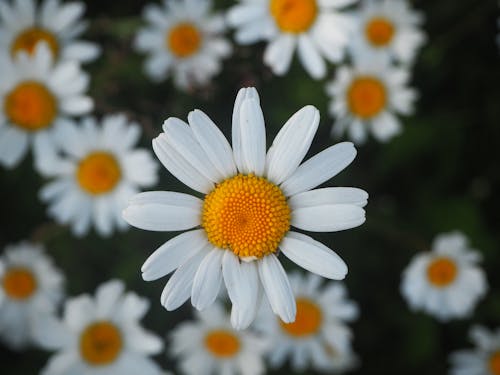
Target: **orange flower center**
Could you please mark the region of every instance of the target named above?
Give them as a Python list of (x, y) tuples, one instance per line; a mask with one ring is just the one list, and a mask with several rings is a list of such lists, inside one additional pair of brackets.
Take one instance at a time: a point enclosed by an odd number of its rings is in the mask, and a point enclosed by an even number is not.
[(371, 44), (377, 47), (381, 47), (385, 46), (390, 43), (394, 35), (395, 31), (394, 24), (387, 19), (382, 17), (374, 18), (367, 23), (365, 29), (365, 33), (366, 37)]
[(37, 283), (36, 279), (31, 270), (23, 268), (12, 268), (7, 270), (3, 278), (3, 287), (6, 295), (13, 299), (21, 300), (29, 298), (35, 291), (37, 287)]
[(500, 375), (500, 351), (496, 351), (490, 356), (489, 361), (489, 368), (492, 374), (495, 375)]
[(113, 323), (104, 321), (91, 324), (83, 331), (80, 337), (80, 352), (83, 359), (91, 365), (105, 365), (115, 361), (123, 347), (123, 343), (121, 334), (118, 328)]
[(290, 209), (287, 203), (286, 198), (278, 186), (261, 177), (257, 177), (251, 174), (247, 175), (239, 174), (218, 184), (215, 189), (206, 196), (204, 201), (202, 219), (202, 224), (211, 243), (220, 248), (229, 249), (242, 258), (247, 257), (253, 257), (260, 258), (276, 251), (279, 243), (290, 227)]
[(202, 40), (202, 36), (199, 30), (193, 25), (189, 23), (180, 23), (171, 29), (169, 33), (167, 39), (167, 44), (171, 52), (178, 57), (183, 58), (188, 57), (198, 51), (201, 45)]
[(37, 131), (51, 125), (57, 114), (57, 102), (53, 94), (43, 85), (34, 81), (26, 81), (17, 85), (5, 98), (5, 113), (12, 123), (26, 131)]
[(347, 92), (348, 104), (351, 112), (357, 116), (366, 119), (376, 115), (386, 106), (386, 91), (384, 86), (381, 81), (373, 77), (364, 76), (354, 79)]
[(121, 170), (117, 161), (113, 155), (107, 152), (98, 151), (90, 154), (80, 161), (76, 173), (79, 184), (86, 192), (96, 195), (107, 193), (113, 189), (121, 179)]
[(427, 276), (430, 283), (437, 287), (445, 287), (452, 283), (455, 279), (457, 275), (457, 268), (455, 263), (452, 259), (442, 257), (434, 259), (428, 266), (427, 271)]
[(274, 18), (277, 25), (283, 32), (296, 33), (301, 33), (306, 31), (311, 27), (315, 20), (318, 12), (316, 0), (271, 0), (270, 5), (270, 10), (271, 14)]
[(205, 343), (206, 347), (214, 356), (219, 357), (231, 357), (238, 353), (240, 346), (240, 342), (238, 338), (232, 333), (228, 331), (222, 330), (213, 330), (208, 333), (205, 338)]
[(24, 30), (16, 36), (11, 46), (11, 55), (14, 56), (20, 51), (25, 51), (31, 55), (33, 54), (38, 43), (43, 41), (47, 43), (54, 57), (58, 54), (59, 47), (57, 39), (54, 34), (44, 29), (37, 27), (33, 27)]
[(289, 335), (295, 337), (302, 337), (312, 335), (318, 332), (322, 322), (322, 311), (316, 303), (306, 298), (297, 298), (296, 302), (297, 310), (295, 322), (289, 323), (285, 323), (280, 320), (280, 324), (283, 330)]

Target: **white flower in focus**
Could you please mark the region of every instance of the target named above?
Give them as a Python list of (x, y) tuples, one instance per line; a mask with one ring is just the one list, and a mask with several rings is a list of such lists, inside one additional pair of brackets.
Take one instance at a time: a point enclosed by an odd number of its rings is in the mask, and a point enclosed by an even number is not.
[(283, 366), (288, 357), (293, 369), (300, 372), (310, 368), (320, 371), (332, 371), (336, 373), (350, 369), (355, 365), (356, 359), (351, 347), (352, 334), (349, 328), (345, 323), (353, 321), (358, 315), (357, 305), (347, 299), (345, 286), (338, 282), (330, 282), (322, 286), (322, 279), (316, 275), (301, 276), (297, 271), (290, 275), (290, 282), (296, 298), (297, 306), (297, 314), (295, 322), (286, 324), (273, 314), (267, 305), (263, 306), (253, 326), (271, 343), (270, 348), (267, 352), (271, 366), (275, 368)]
[(469, 248), (466, 237), (461, 232), (452, 232), (438, 235), (432, 244), (432, 251), (416, 255), (404, 272), (401, 287), (401, 292), (413, 310), (422, 310), (442, 321), (447, 321), (454, 318), (464, 318), (471, 315), (479, 299), (484, 296), (487, 290), (487, 284), (484, 272), (478, 265), (482, 256), (477, 252)]
[(358, 60), (353, 67), (343, 66), (337, 70), (335, 79), (328, 84), (326, 89), (331, 98), (329, 111), (336, 119), (332, 129), (332, 136), (340, 138), (346, 131), (349, 139), (360, 144), (365, 142), (369, 133), (373, 134), (374, 138), (381, 142), (387, 142), (402, 131), (401, 125), (397, 115), (411, 115), (414, 110), (414, 102), (417, 96), (416, 91), (407, 87), (410, 75), (407, 69), (393, 66), (383, 59), (375, 58)]
[(43, 0), (38, 8), (35, 0), (0, 1), (0, 50), (7, 51), (13, 58), (17, 53), (22, 51), (29, 54), (34, 54), (37, 44), (44, 41), (48, 46), (54, 61), (65, 60), (80, 62), (89, 62), (98, 57), (100, 50), (96, 44), (76, 39), (86, 30), (87, 22), (80, 19), (85, 10), (85, 2), (69, 2), (61, 4), (59, 0)]
[(376, 54), (391, 61), (401, 62), (406, 64), (412, 63), (415, 58), (417, 52), (426, 40), (425, 34), (421, 29), (423, 18), (422, 14), (411, 9), (407, 0), (372, 0), (361, 2), (360, 9), (354, 13), (354, 17), (357, 21), (357, 30), (352, 41), (349, 45), (352, 55), (358, 59), (362, 58), (368, 54)]
[(180, 359), (180, 368), (182, 373), (187, 375), (234, 374), (257, 375), (265, 373), (265, 367), (263, 357), (265, 352), (269, 347), (268, 343), (257, 335), (248, 330), (242, 331), (236, 331), (231, 325), (229, 316), (218, 301), (202, 313), (195, 312), (196, 322), (183, 322), (171, 332), (171, 340), (170, 350), (172, 357)]
[(452, 364), (451, 375), (500, 375), (500, 329), (497, 328), (495, 332), (491, 332), (481, 326), (474, 326), (470, 331), (469, 337), (476, 347), (471, 350), (462, 350), (451, 354), (450, 359)]
[(245, 328), (254, 320), (263, 288), (274, 312), (285, 322), (295, 321), (296, 308), (294, 296), (284, 269), (277, 258), (281, 253), (305, 269), (331, 279), (343, 279), (347, 273), (347, 266), (336, 253), (307, 235), (290, 230), (290, 225), (306, 231), (321, 232), (337, 231), (357, 227), (365, 221), (365, 211), (368, 195), (362, 190), (354, 188), (324, 188), (311, 190), (336, 175), (354, 160), (357, 151), (351, 143), (341, 143), (328, 148), (301, 164), (310, 146), (319, 124), (319, 112), (313, 105), (302, 108), (289, 119), (278, 134), (267, 154), (265, 125), (258, 94), (254, 88), (240, 89), (234, 105), (232, 127), (233, 149), (222, 133), (207, 115), (197, 109), (188, 115), (189, 125), (177, 118), (168, 118), (163, 125), (164, 133), (153, 140), (153, 149), (164, 166), (177, 178), (192, 189), (206, 195), (201, 199), (192, 195), (166, 191), (141, 193), (132, 198), (122, 216), (131, 224), (142, 229), (156, 231), (186, 231), (165, 243), (152, 254), (141, 268), (144, 280), (156, 280), (176, 270), (166, 285), (161, 297), (162, 304), (168, 310), (175, 310), (191, 297), (191, 303), (201, 311), (213, 303), (223, 280), (233, 305), (231, 319), (233, 326), (239, 329)]
[(150, 151), (135, 147), (141, 135), (141, 129), (138, 124), (128, 123), (124, 115), (108, 115), (102, 119), (102, 124), (97, 124), (95, 119), (91, 117), (84, 118), (81, 122), (81, 127), (69, 122), (58, 132), (56, 141), (61, 153), (45, 157), (41, 163), (40, 170), (44, 175), (54, 179), (40, 190), (40, 198), (50, 205), (48, 212), (57, 222), (70, 225), (74, 234), (80, 236), (86, 234), (92, 224), (101, 236), (111, 236), (115, 227), (120, 230), (125, 230), (128, 226), (120, 215), (129, 198), (138, 192), (139, 188), (154, 186), (157, 181), (157, 163), (153, 160)]
[(147, 5), (144, 10), (144, 17), (150, 24), (138, 32), (135, 41), (135, 45), (138, 50), (149, 55), (145, 64), (145, 70), (151, 79), (158, 81), (164, 80), (172, 73), (175, 84), (179, 87), (185, 89), (190, 87), (207, 84), (211, 78), (221, 70), (221, 59), (228, 57), (232, 49), (230, 43), (224, 38), (225, 26), (222, 16), (215, 14), (211, 14), (211, 2), (207, 0), (165, 0), (163, 8), (153, 4)]
[(240, 44), (249, 44), (264, 40), (268, 42), (264, 55), (264, 63), (269, 66), (276, 75), (284, 75), (288, 72), (295, 49), (301, 63), (310, 76), (317, 80), (326, 77), (327, 68), (325, 59), (331, 62), (338, 62), (343, 58), (345, 50), (350, 40), (355, 24), (353, 19), (340, 10), (358, 1), (355, 0), (240, 0), (239, 4), (232, 7), (228, 13), (228, 22), (237, 29), (235, 36), (236, 41)]
[(157, 336), (145, 330), (140, 323), (149, 308), (149, 303), (147, 299), (139, 297), (134, 292), (125, 292), (123, 283), (117, 280), (113, 280), (99, 286), (94, 298), (86, 294), (66, 301), (63, 318), (59, 320), (54, 317), (43, 319), (38, 326), (37, 339), (41, 346), (49, 350), (58, 351), (49, 360), (47, 366), (42, 370), (41, 375), (151, 375), (162, 375), (162, 370), (148, 357), (160, 352), (163, 348), (163, 343)]
[(0, 113), (0, 164), (8, 168), (16, 166), (25, 155), (32, 142), (35, 155), (35, 164), (49, 152), (52, 146), (52, 138), (64, 128), (68, 117), (82, 115), (92, 110), (93, 106), (92, 100), (83, 94), (87, 88), (89, 80), (87, 75), (83, 73), (77, 63), (70, 61), (63, 61), (54, 65), (50, 50), (45, 42), (37, 45), (32, 55), (20, 51), (13, 60), (5, 56), (0, 56), (0, 71), (2, 75), (0, 82), (0, 105), (2, 109)]
[(24, 242), (17, 245), (6, 246), (4, 254), (0, 258), (0, 339), (13, 349), (22, 349), (34, 342), (35, 327), (37, 323), (37, 317), (48, 314), (53, 314), (56, 310), (63, 297), (63, 286), (64, 278), (60, 271), (54, 267), (51, 259), (45, 254), (41, 246)]

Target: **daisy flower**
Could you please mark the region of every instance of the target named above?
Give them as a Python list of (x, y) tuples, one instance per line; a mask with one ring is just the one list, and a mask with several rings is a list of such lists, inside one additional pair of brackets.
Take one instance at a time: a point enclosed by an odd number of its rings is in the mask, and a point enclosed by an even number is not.
[(268, 355), (272, 367), (281, 367), (289, 356), (293, 370), (302, 371), (309, 367), (322, 371), (333, 371), (337, 372), (349, 369), (355, 364), (355, 358), (351, 348), (351, 330), (344, 324), (357, 318), (358, 314), (357, 305), (347, 299), (345, 286), (338, 282), (331, 282), (321, 287), (322, 279), (316, 275), (301, 276), (299, 272), (295, 272), (290, 275), (290, 282), (296, 297), (297, 313), (295, 322), (286, 324), (274, 315), (267, 306), (263, 306), (255, 322), (255, 328), (265, 336), (271, 343)]
[(231, 319), (234, 327), (241, 329), (253, 322), (263, 289), (266, 294), (273, 310), (285, 322), (295, 321), (296, 308), (294, 296), (285, 272), (278, 259), (280, 252), (305, 269), (331, 279), (343, 279), (347, 273), (347, 266), (339, 256), (321, 243), (306, 235), (290, 230), (290, 226), (314, 232), (338, 231), (359, 226), (365, 221), (364, 207), (367, 202), (367, 192), (353, 188), (326, 188), (311, 190), (337, 174), (354, 160), (357, 151), (351, 143), (340, 143), (325, 150), (301, 164), (310, 146), (319, 123), (319, 112), (314, 106), (306, 106), (293, 115), (284, 125), (266, 155), (266, 137), (264, 120), (257, 92), (254, 88), (240, 89), (234, 105), (232, 128), (233, 149), (216, 125), (202, 111), (196, 110), (188, 115), (189, 125), (177, 118), (168, 118), (163, 125), (164, 133), (153, 140), (153, 149), (162, 163), (175, 177), (194, 190), (204, 194), (203, 200), (193, 195), (174, 192), (144, 192), (132, 198), (122, 215), (132, 225), (142, 229), (156, 231), (186, 231), (165, 243), (151, 255), (142, 267), (143, 279), (155, 280), (175, 271), (163, 290), (161, 301), (167, 310), (176, 309), (191, 296), (191, 303), (199, 310), (206, 308), (215, 300), (223, 279), (233, 305)]
[(14, 57), (20, 51), (30, 54), (34, 54), (38, 42), (46, 42), (54, 60), (70, 60), (80, 62), (89, 62), (98, 57), (100, 50), (96, 44), (76, 39), (86, 30), (87, 23), (80, 19), (86, 9), (84, 2), (69, 2), (61, 5), (59, 0), (43, 0), (37, 8), (35, 0), (0, 1), (0, 50), (7, 51)]
[(469, 337), (476, 347), (472, 350), (463, 350), (453, 353), (450, 358), (452, 364), (451, 375), (500, 375), (500, 330), (498, 327), (495, 332), (490, 332), (485, 328), (481, 326), (474, 326), (470, 331)]
[(180, 365), (181, 372), (187, 375), (234, 374), (257, 375), (265, 373), (265, 367), (263, 359), (264, 353), (268, 348), (268, 343), (259, 336), (249, 331), (236, 331), (231, 325), (229, 316), (220, 303), (216, 302), (202, 313), (195, 312), (196, 321), (181, 323), (171, 334), (171, 341), (170, 350), (172, 357), (180, 359)]
[(44, 252), (42, 246), (25, 242), (14, 245), (7, 246), (4, 253), (0, 258), (0, 339), (13, 349), (21, 349), (33, 343), (37, 321), (37, 317), (47, 314), (52, 314), (57, 308), (63, 296), (63, 286), (64, 278), (60, 271), (56, 269), (51, 260)]
[(456, 231), (436, 236), (432, 246), (432, 251), (416, 255), (404, 272), (401, 287), (401, 292), (413, 310), (422, 310), (442, 321), (447, 321), (453, 318), (462, 318), (470, 316), (479, 299), (484, 296), (487, 290), (487, 282), (483, 271), (478, 265), (482, 256), (477, 252), (469, 248), (467, 238), (461, 233)]
[(407, 87), (410, 74), (406, 68), (392, 66), (387, 60), (376, 58), (357, 60), (353, 67), (343, 66), (337, 70), (335, 79), (327, 85), (326, 90), (331, 97), (329, 111), (336, 119), (332, 129), (332, 136), (340, 138), (345, 131), (351, 140), (360, 144), (366, 141), (369, 131), (379, 142), (386, 142), (401, 132), (401, 125), (397, 115), (411, 115), (414, 110), (413, 105), (417, 95), (415, 90)]
[(186, 89), (192, 86), (200, 86), (208, 83), (211, 78), (221, 70), (221, 59), (228, 57), (232, 49), (230, 43), (222, 36), (226, 28), (222, 16), (215, 14), (211, 14), (211, 2), (207, 0), (165, 0), (163, 7), (152, 4), (147, 5), (144, 10), (144, 18), (151, 24), (139, 31), (135, 40), (135, 46), (139, 51), (150, 54), (145, 64), (145, 70), (149, 77), (156, 81), (164, 80), (171, 72), (175, 83), (179, 88)]
[(163, 344), (159, 337), (147, 331), (140, 325), (140, 321), (149, 309), (149, 303), (147, 299), (137, 296), (134, 292), (124, 292), (124, 283), (116, 279), (100, 285), (97, 290), (94, 298), (86, 294), (67, 300), (65, 306), (63, 318), (59, 320), (54, 316), (44, 319), (37, 332), (37, 340), (45, 349), (57, 351), (49, 360), (47, 366), (42, 370), (41, 375), (64, 375), (68, 374), (77, 375), (161, 375), (162, 371), (149, 357), (160, 352), (163, 348)]
[(392, 61), (396, 61), (404, 63), (410, 63), (414, 60), (416, 53), (426, 40), (425, 34), (420, 28), (423, 21), (422, 14), (411, 9), (407, 0), (371, 0), (362, 2), (359, 11), (355, 12), (355, 18), (357, 21), (357, 30), (352, 41), (349, 45), (353, 56), (364, 56), (367, 52), (377, 54)]
[(70, 122), (57, 134), (56, 143), (62, 153), (45, 158), (40, 166), (41, 173), (54, 179), (40, 190), (40, 198), (50, 205), (48, 212), (58, 223), (70, 224), (74, 234), (78, 236), (86, 234), (92, 224), (100, 235), (105, 236), (111, 235), (115, 227), (120, 230), (125, 230), (128, 226), (121, 216), (121, 212), (126, 205), (129, 198), (138, 192), (140, 187), (149, 187), (156, 184), (158, 164), (153, 160), (149, 151), (135, 147), (141, 135), (140, 125), (129, 123), (124, 115), (108, 115), (102, 119), (102, 126), (92, 117), (83, 118), (80, 126)]
[(358, 0), (240, 0), (239, 4), (232, 7), (228, 13), (228, 22), (237, 29), (235, 36), (236, 41), (240, 44), (249, 44), (264, 40), (268, 41), (264, 56), (264, 63), (270, 67), (275, 75), (285, 75), (289, 69), (294, 51), (297, 49), (299, 59), (308, 74), (315, 79), (325, 78), (327, 70), (325, 59), (331, 62), (338, 62), (343, 58), (345, 49), (348, 44), (355, 25), (350, 16), (342, 13), (341, 9), (356, 2)]
[(32, 142), (35, 153), (35, 162), (45, 155), (50, 147), (52, 138), (65, 127), (68, 117), (80, 115), (87, 113), (94, 107), (91, 99), (84, 95), (89, 81), (88, 76), (81, 71), (77, 63), (68, 61), (60, 62), (54, 65), (50, 51), (46, 43), (40, 43), (31, 55), (24, 52), (19, 52), (14, 60), (0, 56), (0, 70), (2, 74), (0, 85), (0, 104), (2, 109), (0, 113), (0, 164), (9, 168), (16, 166), (26, 154), (28, 147)]

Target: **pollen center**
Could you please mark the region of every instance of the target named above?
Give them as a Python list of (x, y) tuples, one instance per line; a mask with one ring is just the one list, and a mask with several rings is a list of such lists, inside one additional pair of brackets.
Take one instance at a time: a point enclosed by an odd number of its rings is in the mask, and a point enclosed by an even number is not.
[(57, 102), (53, 94), (43, 85), (34, 81), (26, 81), (17, 85), (5, 98), (5, 113), (12, 123), (26, 131), (38, 131), (51, 125), (57, 113)]
[(274, 18), (277, 25), (282, 31), (292, 33), (299, 33), (307, 31), (311, 27), (315, 20), (318, 12), (316, 0), (271, 0), (270, 5), (270, 10), (271, 14)]
[(14, 56), (20, 51), (24, 51), (31, 55), (34, 53), (36, 47), (39, 42), (46, 42), (54, 57), (58, 54), (59, 47), (57, 39), (54, 34), (42, 28), (37, 27), (33, 27), (24, 30), (20, 32), (14, 40), (11, 46), (11, 55)]
[(78, 184), (87, 192), (95, 195), (107, 193), (115, 187), (121, 178), (121, 170), (117, 161), (113, 155), (107, 152), (98, 151), (90, 154), (80, 161), (76, 172)]
[(289, 323), (285, 323), (280, 320), (280, 324), (283, 330), (289, 335), (295, 337), (302, 337), (312, 335), (318, 332), (322, 321), (322, 311), (316, 303), (306, 298), (297, 298), (296, 302), (297, 310), (295, 322)]
[(371, 44), (376, 47), (383, 47), (390, 43), (394, 35), (395, 29), (393, 23), (387, 19), (382, 17), (374, 18), (367, 23), (365, 29), (365, 33), (366, 37)]
[(80, 352), (83, 359), (91, 365), (105, 365), (115, 361), (122, 349), (123, 345), (121, 333), (117, 327), (112, 323), (105, 321), (90, 324), (82, 333), (80, 337)]
[(202, 224), (211, 243), (220, 248), (228, 249), (241, 258), (252, 257), (260, 258), (276, 251), (281, 240), (289, 229), (290, 223), (290, 209), (287, 203), (286, 198), (278, 186), (261, 177), (257, 177), (251, 174), (247, 175), (239, 174), (222, 182), (211, 192), (205, 198), (203, 207)]
[(437, 287), (445, 287), (452, 283), (455, 279), (457, 275), (457, 269), (456, 265), (454, 261), (448, 258), (435, 258), (428, 266), (427, 271), (427, 276), (430, 283)]
[(347, 93), (348, 104), (351, 112), (357, 116), (366, 119), (376, 115), (386, 106), (386, 91), (384, 85), (377, 78), (365, 76), (362, 76), (355, 79), (350, 86)]
[(37, 283), (35, 277), (31, 271), (27, 269), (23, 268), (12, 268), (7, 270), (3, 278), (3, 286), (5, 294), (9, 297), (13, 299), (21, 300), (29, 298), (35, 291), (37, 287)]
[(492, 374), (495, 375), (500, 375), (500, 351), (496, 351), (490, 356), (489, 361), (489, 368)]
[(238, 338), (232, 333), (228, 331), (222, 330), (213, 330), (208, 333), (205, 337), (205, 343), (206, 347), (214, 356), (219, 357), (231, 357), (235, 355), (239, 351), (240, 347), (240, 342)]
[(183, 58), (190, 56), (199, 50), (201, 44), (202, 38), (200, 31), (193, 25), (189, 23), (180, 23), (171, 29), (168, 34), (167, 41), (168, 46), (171, 52), (178, 57)]

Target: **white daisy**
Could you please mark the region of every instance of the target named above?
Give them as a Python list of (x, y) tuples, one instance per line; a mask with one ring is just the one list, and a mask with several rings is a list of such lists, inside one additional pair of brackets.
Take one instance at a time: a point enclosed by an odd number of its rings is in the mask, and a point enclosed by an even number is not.
[(75, 116), (87, 113), (93, 108), (93, 101), (83, 94), (87, 88), (89, 80), (87, 75), (81, 71), (77, 63), (68, 61), (60, 62), (54, 65), (49, 49), (45, 43), (40, 43), (35, 49), (32, 55), (22, 52), (18, 53), (14, 60), (0, 56), (0, 69), (2, 76), (0, 83), (0, 105), (2, 109), (0, 113), (0, 163), (6, 167), (11, 168), (18, 164), (27, 152), (29, 144), (33, 143), (36, 163), (47, 152), (52, 138), (66, 126), (66, 121), (69, 116)]
[(235, 331), (231, 325), (229, 315), (217, 301), (202, 313), (195, 313), (196, 322), (183, 322), (171, 332), (171, 340), (170, 351), (173, 357), (180, 359), (180, 368), (183, 373), (188, 375), (233, 374), (256, 375), (265, 373), (265, 367), (263, 359), (264, 352), (268, 349), (268, 342), (250, 331)]
[(45, 157), (40, 167), (41, 172), (55, 179), (40, 190), (40, 198), (50, 204), (48, 212), (58, 223), (70, 224), (74, 234), (78, 236), (86, 234), (92, 224), (100, 235), (105, 236), (111, 235), (115, 227), (120, 230), (125, 230), (128, 226), (122, 218), (121, 213), (129, 198), (138, 192), (140, 187), (149, 187), (156, 184), (158, 164), (153, 160), (149, 151), (135, 147), (139, 140), (141, 133), (140, 125), (129, 123), (124, 115), (110, 115), (103, 118), (102, 125), (98, 125), (93, 117), (84, 118), (81, 122), (81, 126), (68, 122), (62, 130), (58, 132), (56, 142), (62, 153), (51, 157)]
[(94, 43), (76, 40), (86, 29), (87, 23), (80, 19), (85, 10), (85, 4), (81, 2), (72, 2), (61, 4), (59, 0), (43, 0), (37, 8), (35, 0), (0, 1), (0, 50), (7, 51), (14, 57), (18, 52), (23, 51), (30, 54), (34, 54), (36, 45), (40, 42), (46, 42), (54, 60), (70, 60), (80, 62), (88, 62), (94, 60), (100, 53), (99, 47)]
[(425, 43), (426, 39), (425, 33), (420, 28), (423, 21), (423, 16), (421, 13), (411, 9), (407, 0), (371, 0), (361, 2), (360, 8), (354, 15), (357, 22), (357, 30), (352, 41), (349, 45), (353, 55), (359, 58), (366, 55), (366, 53), (377, 54), (392, 61), (396, 61), (404, 63), (411, 63), (420, 47)]
[(0, 258), (0, 339), (14, 349), (21, 349), (33, 343), (37, 317), (55, 312), (63, 296), (63, 286), (64, 278), (60, 271), (54, 267), (52, 261), (44, 252), (42, 246), (25, 242), (15, 245), (6, 246), (4, 254)]
[(151, 24), (139, 31), (135, 40), (135, 46), (139, 51), (150, 54), (145, 64), (145, 71), (153, 80), (160, 81), (168, 77), (171, 72), (175, 83), (178, 87), (185, 89), (194, 86), (204, 85), (221, 70), (221, 59), (229, 56), (232, 49), (230, 43), (224, 38), (225, 26), (222, 16), (215, 14), (211, 14), (211, 2), (207, 0), (165, 0), (163, 7), (152, 4), (147, 5), (144, 10), (144, 18)]
[(485, 328), (481, 326), (473, 326), (469, 334), (471, 341), (477, 346), (472, 350), (463, 350), (453, 353), (450, 358), (452, 364), (451, 375), (500, 375), (500, 328), (497, 328), (495, 332), (490, 332)]
[(316, 370), (323, 371), (343, 371), (352, 367), (355, 363), (355, 358), (351, 348), (352, 335), (350, 329), (344, 324), (357, 318), (358, 312), (357, 305), (347, 299), (345, 286), (338, 282), (331, 282), (321, 287), (322, 279), (316, 275), (301, 276), (299, 272), (295, 272), (290, 275), (290, 282), (296, 297), (297, 309), (297, 314), (295, 322), (287, 324), (284, 323), (271, 312), (267, 305), (263, 307), (255, 322), (255, 328), (265, 336), (271, 343), (268, 353), (271, 367), (281, 367), (289, 356), (292, 367), (295, 371), (302, 371), (311, 367)]
[(264, 53), (264, 63), (269, 66), (276, 75), (285, 75), (289, 69), (294, 51), (297, 49), (299, 59), (307, 72), (315, 79), (320, 79), (326, 76), (327, 68), (324, 59), (333, 62), (338, 62), (343, 58), (345, 49), (348, 44), (355, 25), (350, 16), (342, 13), (341, 9), (358, 1), (356, 0), (240, 0), (240, 4), (233, 6), (228, 13), (228, 20), (230, 24), (238, 29), (235, 35), (236, 41), (241, 44), (250, 44), (262, 40), (270, 41)]
[(58, 352), (50, 358), (48, 363), (41, 373), (43, 375), (138, 375), (161, 375), (162, 371), (149, 357), (160, 352), (163, 348), (163, 344), (159, 337), (147, 331), (141, 326), (139, 321), (143, 318), (149, 308), (149, 303), (147, 299), (139, 297), (133, 292), (124, 293), (124, 283), (118, 280), (112, 280), (101, 285), (97, 290), (94, 298), (86, 294), (67, 300), (62, 320), (52, 317), (41, 319), (37, 332), (37, 341), (46, 349)]
[(460, 232), (455, 231), (437, 236), (432, 245), (432, 251), (416, 255), (404, 272), (401, 287), (401, 292), (413, 310), (422, 310), (442, 321), (447, 321), (453, 318), (463, 318), (471, 315), (479, 299), (484, 296), (487, 290), (487, 282), (483, 271), (478, 265), (482, 256), (477, 252), (469, 248), (466, 237)]
[(164, 166), (177, 178), (191, 188), (205, 195), (203, 200), (191, 195), (174, 192), (146, 192), (132, 198), (123, 215), (130, 224), (142, 229), (157, 231), (188, 231), (168, 241), (153, 253), (142, 267), (144, 280), (156, 280), (176, 270), (163, 291), (161, 301), (168, 311), (176, 309), (191, 296), (192, 305), (201, 310), (207, 307), (215, 300), (223, 277), (233, 306), (231, 319), (234, 327), (245, 328), (252, 322), (258, 309), (262, 285), (274, 311), (285, 322), (294, 322), (296, 310), (295, 300), (285, 272), (278, 259), (280, 252), (305, 269), (331, 279), (343, 279), (347, 273), (347, 266), (336, 253), (307, 235), (290, 230), (290, 226), (316, 232), (337, 231), (360, 226), (365, 220), (364, 208), (368, 195), (363, 190), (352, 188), (325, 188), (309, 191), (337, 174), (354, 160), (357, 151), (351, 143), (340, 143), (325, 150), (300, 165), (310, 146), (319, 123), (319, 111), (312, 106), (305, 106), (289, 119), (278, 134), (266, 156), (266, 139), (264, 119), (257, 92), (254, 88), (240, 89), (234, 106), (232, 127), (233, 149), (216, 125), (202, 111), (196, 110), (188, 115), (189, 125), (176, 118), (168, 118), (163, 125), (164, 133), (153, 140), (153, 149)]
[(343, 66), (337, 70), (335, 79), (326, 86), (327, 93), (331, 96), (329, 111), (336, 119), (332, 129), (332, 136), (339, 138), (347, 130), (348, 137), (356, 143), (364, 143), (370, 131), (379, 142), (386, 142), (401, 132), (401, 125), (397, 115), (411, 115), (414, 110), (413, 104), (417, 96), (416, 91), (407, 87), (410, 75), (407, 69), (393, 66), (385, 59), (372, 58), (358, 60), (353, 67)]

